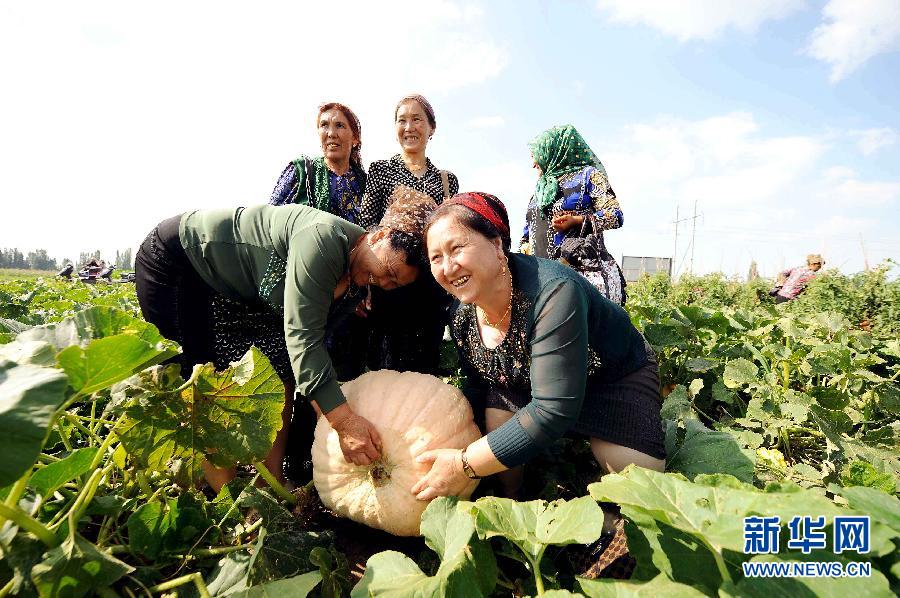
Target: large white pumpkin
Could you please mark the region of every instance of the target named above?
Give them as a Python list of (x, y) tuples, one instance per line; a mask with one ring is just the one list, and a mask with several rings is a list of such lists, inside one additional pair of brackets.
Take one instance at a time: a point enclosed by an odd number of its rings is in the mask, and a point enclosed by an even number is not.
[[(414, 459), (427, 450), (442, 448), (463, 448), (481, 436), (468, 401), (458, 389), (433, 376), (410, 372), (399, 373), (389, 369), (367, 373), (342, 385), (342, 390), (354, 412), (369, 420), (380, 434), (383, 449), (381, 458), (369, 466), (357, 466), (345, 460), (337, 436), (325, 417), (319, 417), (312, 449), (313, 479), (322, 502), (335, 513), (361, 523), (401, 536), (419, 535), (420, 518), (428, 502), (418, 500), (409, 490), (430, 468), (430, 464), (417, 464)], [(474, 480), (461, 496), (467, 499), (478, 484)]]

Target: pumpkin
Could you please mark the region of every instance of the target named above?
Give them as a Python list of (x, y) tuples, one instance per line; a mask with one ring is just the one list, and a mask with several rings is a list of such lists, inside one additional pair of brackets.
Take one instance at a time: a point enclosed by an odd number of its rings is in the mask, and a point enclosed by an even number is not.
[[(425, 451), (440, 448), (464, 448), (481, 436), (468, 401), (458, 389), (433, 376), (411, 372), (382, 370), (367, 373), (342, 385), (342, 391), (354, 412), (370, 421), (378, 431), (382, 441), (382, 453), (380, 458), (368, 466), (358, 466), (345, 460), (339, 444), (338, 436), (325, 417), (320, 417), (316, 427), (312, 453), (314, 484), (324, 505), (339, 515), (398, 536), (419, 536), (420, 518), (428, 503), (417, 499), (409, 490), (430, 468), (430, 464), (416, 464), (415, 459)], [(474, 480), (461, 496), (468, 499), (478, 483)]]

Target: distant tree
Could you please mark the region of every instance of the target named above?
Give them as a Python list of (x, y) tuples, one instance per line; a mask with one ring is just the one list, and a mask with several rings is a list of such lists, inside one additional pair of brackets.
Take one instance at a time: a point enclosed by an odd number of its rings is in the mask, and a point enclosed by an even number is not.
[(132, 249), (128, 248), (121, 252), (117, 250), (116, 255), (116, 259), (115, 263), (117, 268), (121, 270), (129, 270), (133, 269), (132, 260)]
[(29, 252), (27, 258), (27, 267), (36, 270), (52, 270), (56, 268), (56, 261), (50, 258), (45, 249), (40, 249)]
[(748, 281), (752, 281), (759, 278), (758, 268), (755, 260), (751, 262), (747, 278)]
[(26, 269), (28, 265), (24, 254), (16, 248), (5, 248), (0, 250), (0, 267), (7, 268)]
[(77, 266), (82, 266), (86, 263), (93, 259), (100, 260), (100, 250), (97, 250), (93, 252), (86, 252), (82, 251), (79, 256), (79, 260)]

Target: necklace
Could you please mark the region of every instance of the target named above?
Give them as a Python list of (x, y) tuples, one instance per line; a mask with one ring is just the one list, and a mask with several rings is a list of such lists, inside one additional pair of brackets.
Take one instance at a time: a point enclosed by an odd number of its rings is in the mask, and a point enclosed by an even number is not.
[(513, 288), (511, 274), (510, 276), (510, 284), (509, 303), (506, 310), (498, 322), (494, 323), (491, 322), (483, 308), (480, 308), (483, 321), (487, 326), (497, 329), (501, 326), (506, 319), (511, 314), (512, 302)]

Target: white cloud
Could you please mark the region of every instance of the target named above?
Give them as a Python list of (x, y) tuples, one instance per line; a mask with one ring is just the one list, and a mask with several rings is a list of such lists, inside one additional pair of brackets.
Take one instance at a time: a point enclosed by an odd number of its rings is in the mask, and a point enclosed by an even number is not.
[(482, 129), (502, 127), (507, 123), (504, 117), (499, 115), (494, 115), (492, 116), (485, 116), (473, 118), (468, 123), (468, 127), (476, 129)]
[(830, 0), (823, 10), (824, 22), (813, 31), (806, 52), (813, 57), (831, 65), (830, 81), (836, 82), (846, 77), (874, 56), (900, 49), (900, 3), (895, 0)]
[(728, 29), (734, 29), (742, 33), (752, 34), (766, 21), (782, 19), (805, 6), (805, 0), (758, 0), (750, 2), (742, 0), (597, 0), (596, 5), (613, 22), (631, 25), (647, 25), (681, 41), (714, 39)]
[[(794, 263), (810, 252), (828, 252), (842, 257), (833, 265), (856, 270), (863, 266), (858, 234), (865, 234), (870, 260), (876, 261), (896, 254), (896, 239), (891, 246), (891, 214), (900, 197), (900, 180), (872, 180), (843, 165), (827, 165), (826, 160), (840, 144), (831, 145), (829, 131), (814, 136), (774, 135), (765, 130), (750, 113), (739, 112), (698, 120), (667, 118), (631, 125), (606, 144), (595, 147), (606, 168), (625, 215), (625, 226), (605, 235), (611, 252), (615, 255), (672, 256), (674, 247), (674, 218), (678, 205), (680, 223), (676, 262), (682, 273), (688, 269), (694, 201), (697, 205), (695, 272), (718, 270), (745, 273), (751, 260), (756, 260), (764, 276), (773, 274), (778, 268)], [(600, 131), (584, 130), (586, 139), (601, 139)]]
[[(0, 95), (0, 163), (5, 164), (0, 186), (5, 212), (0, 224), (0, 246), (45, 247), (54, 257), (75, 256), (81, 250), (101, 248), (105, 256), (138, 243), (155, 222), (188, 209), (265, 202), (282, 166), (301, 152), (319, 153), (314, 124), (316, 106), (325, 100), (340, 100), (355, 109), (363, 124), (363, 157), (368, 161), (397, 153), (392, 120), (395, 101), (408, 92), (422, 93), (434, 104), (440, 126), (428, 153), (440, 163), (442, 145), (454, 142), (454, 128), (445, 126), (446, 106), (463, 87), (482, 84), (504, 71), (511, 54), (493, 36), (479, 3), (395, 1), (388, 2), (349, 1), (338, 10), (328, 3), (268, 2), (249, 9), (240, 2), (157, 3), (152, 11), (128, 2), (100, 1), (78, 6), (70, 2), (0, 5), (0, 54), (18, 57), (1, 65), (5, 92)], [(76, 223), (79, 206), (90, 206), (98, 234), (86, 234)], [(39, 221), (41, 230), (10, 223)]]
[(856, 138), (859, 149), (865, 156), (869, 156), (875, 153), (879, 150), (897, 143), (900, 139), (900, 134), (896, 131), (887, 127), (882, 128), (873, 128), (862, 130), (851, 131), (851, 136)]

